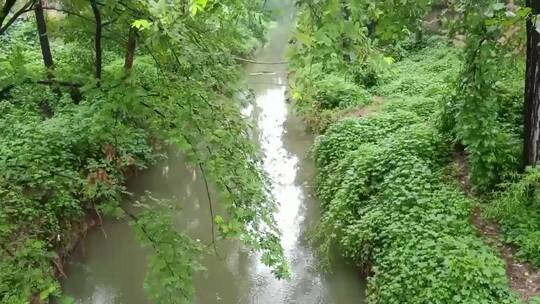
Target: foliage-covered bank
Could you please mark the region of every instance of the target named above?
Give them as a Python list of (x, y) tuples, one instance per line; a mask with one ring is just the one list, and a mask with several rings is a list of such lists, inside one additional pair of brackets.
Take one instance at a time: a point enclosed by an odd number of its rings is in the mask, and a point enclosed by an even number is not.
[(165, 202), (149, 202), (126, 208), (120, 204), (125, 177), (152, 164), (164, 155), (165, 147), (172, 145), (179, 149), (215, 189), (225, 212), (217, 224), (224, 237), (238, 237), (262, 254), (263, 262), (272, 266), (277, 275), (287, 275), (273, 215), (274, 204), (269, 196), (259, 162), (257, 148), (252, 144), (240, 110), (243, 105), (233, 96), (238, 96), (239, 67), (234, 58), (250, 50), (254, 39), (263, 38), (264, 1), (188, 1), (182, 2), (148, 1), (50, 1), (46, 8), (40, 0), (4, 1), (0, 15), (0, 249), (0, 303), (42, 302), (60, 294), (59, 286), (54, 277), (54, 268), (61, 268), (57, 255), (72, 239), (72, 232), (82, 229), (85, 214), (92, 213), (129, 217), (142, 241), (154, 249), (146, 287), (156, 303), (189, 303), (193, 292), (191, 281), (194, 272), (200, 270), (198, 255), (203, 246), (172, 228), (171, 209), (181, 207)]
[[(414, 2), (407, 6), (392, 6), (393, 1), (302, 1), (297, 38), (292, 54), (293, 94), (298, 109), (315, 131), (324, 133), (316, 142), (314, 152), (319, 174), (318, 194), (324, 205), (323, 218), (314, 238), (323, 256), (330, 257), (329, 251), (336, 246), (342, 254), (369, 269), (368, 295), (370, 303), (521, 303), (510, 289), (503, 260), (478, 235), (470, 221), (475, 202), (466, 196), (454, 181), (452, 159), (455, 143), (463, 145), (470, 164), (472, 183), (476, 191), (486, 194), (498, 183), (519, 171), (523, 85), (523, 64), (518, 55), (521, 36), (528, 13), (526, 9), (493, 1), (456, 1), (445, 8), (453, 13), (440, 19), (446, 34), (458, 43), (466, 34), (465, 51), (454, 48), (445, 38), (431, 37), (421, 26), (423, 18), (433, 7), (437, 11), (436, 3)], [(510, 239), (522, 246), (522, 252), (530, 259), (537, 246), (536, 203), (535, 175), (531, 174), (501, 197), (494, 215), (504, 219)], [(364, 107), (374, 100), (376, 104)]]
[[(315, 147), (315, 155), (319, 173), (319, 194), (326, 208), (316, 239), (327, 250), (335, 243), (346, 256), (370, 269), (368, 296), (371, 303), (519, 303), (509, 289), (503, 261), (478, 237), (469, 222), (474, 203), (446, 178), (452, 150), (451, 140), (437, 131), (434, 120), (438, 103), (437, 98), (445, 94), (445, 77), (439, 71), (457, 71), (458, 62), (451, 48), (439, 47), (435, 50), (428, 49), (398, 64), (393, 80), (377, 88), (387, 99), (385, 110), (365, 118), (347, 118), (333, 125), (318, 140)], [(416, 75), (413, 81), (409, 81), (411, 75)]]

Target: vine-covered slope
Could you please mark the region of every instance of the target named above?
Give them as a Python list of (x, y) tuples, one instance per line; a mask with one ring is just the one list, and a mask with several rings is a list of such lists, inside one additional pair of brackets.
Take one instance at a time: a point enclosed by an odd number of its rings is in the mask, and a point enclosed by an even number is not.
[(446, 76), (459, 66), (455, 53), (451, 48), (439, 46), (434, 49), (429, 48), (397, 64), (392, 70), (398, 72), (375, 90), (385, 95), (386, 105), (382, 111), (363, 118), (347, 118), (333, 125), (318, 139), (314, 149), (319, 173), (319, 194), (325, 206), (324, 215), (315, 239), (327, 250), (335, 243), (343, 254), (370, 270), (368, 296), (371, 303), (520, 303), (509, 289), (503, 261), (476, 234), (469, 220), (474, 203), (446, 178), (452, 150), (450, 138), (438, 132), (434, 119), (438, 105), (437, 96), (444, 95)]
[[(318, 194), (324, 206), (322, 220), (314, 235), (314, 241), (327, 265), (331, 265), (332, 249), (337, 248), (341, 254), (368, 270), (368, 303), (521, 303), (535, 293), (511, 289), (505, 263), (496, 248), (488, 245), (470, 220), (479, 200), (486, 201), (490, 215), (501, 223), (508, 242), (519, 245), (521, 256), (538, 263), (538, 224), (537, 172), (533, 170), (520, 181), (519, 168), (522, 131), (523, 62), (520, 50), (525, 21), (530, 11), (518, 3), (508, 5), (494, 1), (459, 1), (455, 3), (423, 2), (408, 3), (406, 7), (392, 5), (392, 1), (341, 1), (327, 0), (314, 3), (301, 3), (298, 30), (291, 57), (292, 93), (296, 107), (313, 131), (320, 133), (314, 147), (314, 156), (318, 170)], [(456, 152), (464, 153), (467, 166), (459, 168), (452, 162)], [(492, 193), (502, 181), (509, 190), (502, 193), (493, 201)], [(459, 185), (474, 189), (465, 194)], [(436, 28), (427, 30), (428, 24)]]

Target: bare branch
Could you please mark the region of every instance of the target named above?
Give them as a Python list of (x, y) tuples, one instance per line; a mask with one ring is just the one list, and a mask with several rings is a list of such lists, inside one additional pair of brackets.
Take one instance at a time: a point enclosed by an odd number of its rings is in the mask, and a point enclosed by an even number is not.
[[(13, 14), (11, 18), (7, 21), (5, 25), (1, 26), (6, 16), (3, 16), (0, 20), (0, 35), (4, 34), (5, 32), (16, 20), (19, 17), (23, 14), (29, 12), (33, 10), (33, 5), (35, 4), (36, 0), (32, 0), (28, 2), (22, 7), (22, 8)], [(4, 5), (4, 9), (6, 8)], [(4, 14), (3, 11), (2, 14)]]
[(255, 64), (272, 65), (288, 64), (288, 61), (272, 62), (268, 62), (256, 61), (248, 59), (238, 57), (234, 57), (235, 60), (250, 63)]
[(16, 0), (6, 0), (6, 1), (3, 7), (2, 6), (2, 10), (0, 13), (0, 27), (3, 23), (3, 22), (16, 2)]

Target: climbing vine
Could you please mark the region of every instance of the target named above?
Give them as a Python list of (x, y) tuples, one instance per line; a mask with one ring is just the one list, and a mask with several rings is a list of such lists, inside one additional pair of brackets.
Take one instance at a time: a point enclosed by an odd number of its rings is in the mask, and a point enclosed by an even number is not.
[(443, 132), (453, 131), (458, 141), (465, 145), (470, 161), (473, 181), (479, 189), (486, 190), (504, 179), (504, 174), (510, 174), (518, 169), (521, 163), (522, 131), (518, 129), (522, 122), (518, 119), (523, 88), (519, 81), (524, 70), (524, 64), (520, 58), (524, 45), (524, 25), (529, 9), (508, 5), (498, 1), (461, 1), (455, 10), (464, 15), (453, 25), (456, 32), (467, 32), (463, 69), (457, 80), (456, 91), (446, 104), (447, 117), (443, 117)]

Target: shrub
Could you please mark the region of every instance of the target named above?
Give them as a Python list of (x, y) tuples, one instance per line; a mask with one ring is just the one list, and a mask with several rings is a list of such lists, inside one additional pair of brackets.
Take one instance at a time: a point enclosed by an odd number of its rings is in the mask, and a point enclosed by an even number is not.
[(340, 76), (330, 74), (314, 81), (315, 93), (314, 97), (316, 101), (322, 109), (333, 109), (338, 108), (343, 109), (356, 106), (360, 106), (368, 104), (371, 99), (369, 93), (365, 90)]
[(396, 63), (388, 76), (382, 79), (380, 85), (374, 89), (376, 94), (387, 97), (395, 95), (418, 97), (441, 97), (450, 94), (452, 88), (451, 83), (458, 73), (460, 64), (456, 50), (448, 47), (442, 42), (433, 43), (432, 47), (423, 49), (412, 55), (402, 61)]
[(318, 137), (314, 146), (316, 161), (318, 166), (323, 167), (336, 160), (343, 158), (347, 152), (357, 149), (360, 144), (374, 142), (380, 139), (386, 135), (406, 125), (417, 123), (421, 121), (420, 117), (411, 112), (399, 110), (394, 112), (375, 115), (368, 119), (346, 118), (330, 127), (325, 135)]
[[(330, 128), (326, 135), (318, 140), (314, 150), (320, 172), (318, 192), (325, 205), (325, 212), (314, 239), (319, 245), (320, 254), (324, 257), (329, 257), (332, 246), (338, 246), (345, 256), (366, 267), (371, 267), (372, 275), (369, 280), (368, 295), (370, 303), (517, 303), (508, 286), (503, 262), (495, 256), (492, 250), (476, 237), (468, 221), (473, 204), (458, 190), (443, 183), (442, 169), (448, 161), (451, 149), (449, 142), (427, 123), (406, 124), (406, 117), (411, 116), (410, 112), (399, 120), (390, 121), (393, 112), (368, 118), (345, 120)], [(365, 132), (364, 137), (356, 137)]]
[(536, 169), (529, 169), (526, 173), (516, 181), (506, 183), (501, 186), (502, 192), (497, 194), (496, 198), (491, 204), (487, 206), (487, 213), (490, 217), (498, 220), (502, 226), (506, 242), (517, 245), (519, 249), (518, 253), (520, 257), (529, 261), (540, 267), (540, 170)]

